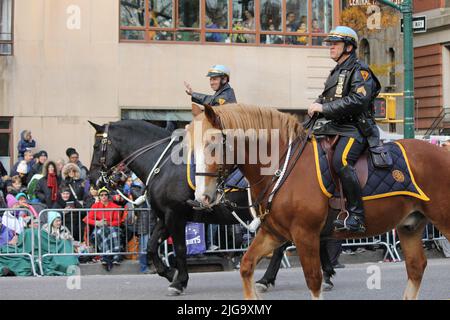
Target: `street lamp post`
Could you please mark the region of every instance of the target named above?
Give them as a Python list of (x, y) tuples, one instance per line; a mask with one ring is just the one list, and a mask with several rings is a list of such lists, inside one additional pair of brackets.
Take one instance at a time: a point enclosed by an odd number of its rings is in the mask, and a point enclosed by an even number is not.
[(415, 136), (414, 113), (414, 80), (413, 57), (413, 15), (412, 0), (403, 0), (402, 4), (398, 5), (388, 0), (376, 0), (391, 7), (401, 12), (403, 16), (404, 29), (404, 97), (404, 138), (408, 138), (413, 139)]

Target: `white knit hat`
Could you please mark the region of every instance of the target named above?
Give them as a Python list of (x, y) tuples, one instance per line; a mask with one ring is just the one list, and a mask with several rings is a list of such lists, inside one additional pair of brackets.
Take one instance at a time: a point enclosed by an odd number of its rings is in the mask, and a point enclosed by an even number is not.
[(17, 171), (19, 173), (27, 174), (28, 172), (28, 168), (27, 164), (25, 160), (23, 160), (18, 164)]

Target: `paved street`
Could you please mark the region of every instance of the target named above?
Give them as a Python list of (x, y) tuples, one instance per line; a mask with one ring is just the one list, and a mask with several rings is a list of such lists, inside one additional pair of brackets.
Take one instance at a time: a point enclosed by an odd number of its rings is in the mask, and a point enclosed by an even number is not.
[[(232, 300), (242, 299), (242, 292), (239, 271), (225, 272), (197, 273), (191, 274), (189, 286), (185, 294), (179, 297), (173, 297), (167, 296), (168, 281), (156, 275), (146, 275), (84, 276), (80, 278), (81, 289), (68, 290), (67, 286), (68, 280), (78, 280), (59, 277), (17, 278), (0, 278), (0, 286), (2, 294), (2, 299), (97, 299), (159, 299), (170, 300), (177, 299)], [(324, 298), (332, 300), (337, 299), (400, 299), (406, 284), (406, 271), (403, 263), (351, 264), (344, 269), (339, 269), (337, 275), (334, 280), (336, 288), (331, 292), (324, 292)], [(425, 273), (420, 299), (450, 299), (450, 259), (431, 259)], [(285, 299), (289, 300), (310, 298), (301, 269), (296, 268), (280, 270), (276, 286), (263, 295), (263, 299)], [(382, 277), (368, 282), (374, 289), (368, 290), (367, 280), (373, 280), (378, 274)], [(258, 279), (262, 276), (264, 270), (257, 270), (256, 275)], [(72, 287), (76, 285), (77, 281), (69, 281)], [(380, 289), (376, 288), (379, 283)]]

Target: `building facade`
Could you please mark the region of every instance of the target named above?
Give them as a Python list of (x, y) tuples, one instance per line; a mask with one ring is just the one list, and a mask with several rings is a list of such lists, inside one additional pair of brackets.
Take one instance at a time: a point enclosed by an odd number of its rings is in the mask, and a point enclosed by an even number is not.
[(415, 34), (414, 39), (415, 86), (416, 110), (416, 128), (421, 132), (426, 132), (435, 129), (434, 134), (443, 134), (450, 135), (450, 0), (414, 0), (414, 10), (415, 16), (425, 16), (427, 21), (427, 32)]
[(200, 0), (194, 1), (166, 0), (0, 0), (3, 14), (11, 13), (10, 39), (0, 44), (5, 55), (0, 56), (0, 128), (1, 154), (6, 165), (13, 163), (17, 156), (16, 146), (22, 129), (30, 129), (37, 142), (36, 150), (47, 149), (50, 159), (65, 158), (66, 147), (74, 147), (79, 151), (82, 162), (89, 164), (94, 135), (88, 120), (101, 124), (123, 118), (137, 118), (155, 120), (190, 120), (190, 98), (185, 94), (183, 81), (189, 82), (195, 91), (210, 93), (206, 71), (214, 64), (225, 64), (232, 70), (231, 81), (239, 102), (275, 107), (302, 113), (320, 93), (327, 75), (334, 65), (321, 41), (340, 17), (340, 1), (310, 0), (264, 0), (246, 1), (224, 0)]

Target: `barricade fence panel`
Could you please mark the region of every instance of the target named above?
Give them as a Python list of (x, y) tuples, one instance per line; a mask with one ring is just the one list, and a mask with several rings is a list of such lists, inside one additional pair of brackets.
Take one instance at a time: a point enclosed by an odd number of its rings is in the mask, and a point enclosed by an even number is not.
[[(36, 265), (41, 275), (45, 275), (43, 262), (52, 257), (72, 256), (84, 263), (89, 259), (107, 261), (120, 261), (125, 258), (137, 260), (139, 255), (144, 255), (147, 251), (146, 243), (149, 239), (151, 228), (150, 219), (141, 218), (146, 214), (150, 215), (150, 210), (146, 208), (62, 209), (44, 209), (38, 214), (25, 208), (17, 209), (0, 209), (2, 228), (8, 228), (9, 233), (1, 233), (0, 244), (0, 267), (2, 257), (25, 257), (34, 262), (31, 266), (32, 274), (37, 276)], [(209, 254), (218, 253), (245, 253), (255, 235), (239, 224), (231, 225), (221, 225), (207, 224), (204, 229), (205, 253)], [(399, 243), (395, 230), (375, 237), (344, 241), (343, 247), (370, 246), (377, 248), (383, 247), (386, 251), (384, 258), (388, 257), (393, 261), (400, 261), (400, 256), (397, 249)], [(433, 225), (427, 225), (424, 232), (423, 241), (433, 241), (446, 239)], [(169, 265), (169, 256), (173, 254), (173, 249), (166, 240), (160, 247), (159, 254), (165, 263)]]
[[(95, 261), (100, 260), (104, 263), (120, 262), (125, 258), (137, 260), (139, 255), (145, 255), (147, 251), (147, 243), (151, 229), (149, 216), (145, 219), (143, 215), (150, 215), (150, 210), (146, 208), (118, 208), (80, 209), (45, 209), (39, 213), (39, 243), (40, 271), (43, 275), (43, 261), (48, 257), (75, 256), (83, 263), (90, 259)], [(54, 218), (60, 216), (60, 221)]]
[(39, 258), (36, 254), (35, 238), (38, 222), (34, 212), (27, 208), (18, 207), (16, 208), (4, 208), (0, 209), (0, 267), (4, 267), (8, 268), (9, 263), (13, 263), (16, 267), (20, 266), (20, 270), (19, 275), (26, 275), (29, 269), (33, 276), (37, 276), (36, 267)]

